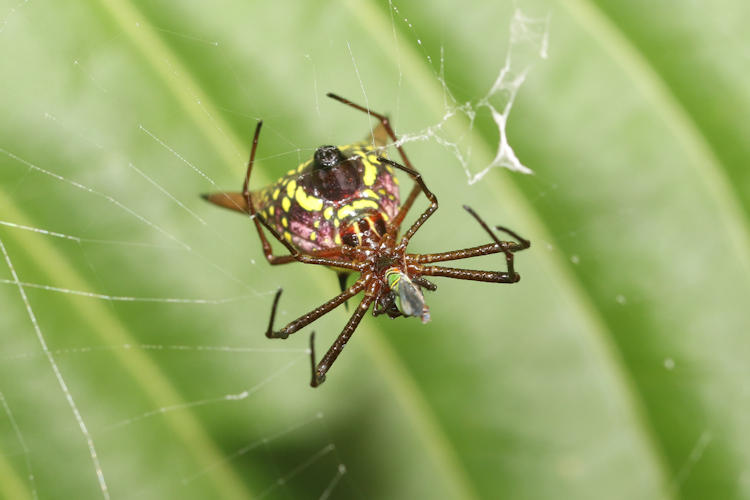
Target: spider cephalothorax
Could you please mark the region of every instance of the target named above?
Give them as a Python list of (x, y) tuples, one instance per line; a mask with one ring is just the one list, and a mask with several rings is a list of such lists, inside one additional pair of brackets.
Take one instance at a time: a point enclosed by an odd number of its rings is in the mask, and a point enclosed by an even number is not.
[(378, 213), (365, 215), (344, 228), (343, 244), (349, 246), (342, 249), (342, 254), (354, 262), (361, 264), (361, 279), (365, 280), (365, 289), (370, 289), (375, 298), (373, 312), (376, 316), (384, 313), (393, 318), (401, 316), (414, 316), (422, 318), (423, 323), (429, 321), (429, 309), (425, 304), (424, 296), (421, 290), (422, 285), (434, 291), (437, 287), (419, 275), (420, 266), (414, 261), (414, 256), (406, 253), (406, 245), (398, 242), (397, 235), (392, 231), (388, 232), (385, 225)]
[[(317, 148), (312, 158), (269, 186), (252, 193), (248, 187), (262, 123), (257, 124), (242, 193), (216, 193), (203, 196), (213, 203), (253, 216), (267, 260), (273, 265), (295, 261), (328, 266), (337, 271), (342, 289), (340, 294), (278, 330), (274, 330), (274, 321), (282, 289), (276, 293), (266, 336), (270, 338), (286, 338), (361, 292), (365, 294), (341, 333), (322, 359), (315, 364), (314, 332), (311, 336), (312, 387), (320, 384), (370, 306), (374, 315), (417, 317), (425, 323), (431, 318), (422, 290), (434, 291), (438, 287), (425, 277), (433, 276), (498, 283), (514, 283), (520, 279), (513, 266), (513, 253), (528, 248), (531, 243), (508, 229), (496, 225), (497, 230), (506, 232), (518, 241), (501, 241), (481, 218), (469, 207), (464, 206), (492, 239), (492, 243), (464, 249), (430, 254), (411, 254), (406, 251), (411, 238), (438, 207), (437, 198), (429, 189), (400, 146), (387, 118), (333, 94), (328, 96), (379, 119), (380, 124), (372, 133), (372, 141), (338, 147), (329, 145)], [(435, 263), (500, 253), (505, 255), (507, 271), (481, 271), (431, 265)], [(403, 220), (420, 192), (424, 193), (430, 204), (403, 235), (399, 236)], [(406, 172), (415, 183), (406, 200), (401, 204), (394, 168)], [(289, 255), (275, 256), (263, 228), (287, 248)], [(384, 152), (388, 139), (392, 140), (405, 165), (385, 158)], [(360, 273), (355, 282), (346, 288), (346, 277), (353, 272)]]

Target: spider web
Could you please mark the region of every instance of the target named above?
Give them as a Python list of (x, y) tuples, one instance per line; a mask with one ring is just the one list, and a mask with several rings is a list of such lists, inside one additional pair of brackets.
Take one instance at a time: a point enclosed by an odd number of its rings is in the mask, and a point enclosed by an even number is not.
[[(0, 351), (0, 421), (0, 465), (20, 462), (25, 484), (18, 486), (34, 498), (82, 495), (93, 497), (165, 497), (205, 488), (210, 476), (226, 485), (225, 494), (233, 493), (229, 470), (245, 470), (257, 498), (294, 497), (303, 483), (310, 499), (361, 495), (358, 483), (349, 479), (349, 461), (337, 451), (344, 435), (331, 430), (345, 412), (334, 405), (332, 418), (305, 387), (309, 351), (303, 343), (269, 343), (261, 336), (270, 300), (279, 283), (292, 283), (293, 270), (268, 270), (266, 263), (247, 256), (257, 239), (247, 221), (228, 222), (230, 214), (214, 214), (194, 201), (200, 191), (232, 188), (211, 171), (211, 163), (187, 137), (204, 133), (232, 145), (224, 150), (240, 166), (246, 153), (234, 145), (226, 122), (216, 111), (251, 121), (259, 117), (258, 107), (211, 107), (187, 84), (192, 78), (172, 57), (158, 59), (158, 68), (176, 81), (202, 113), (201, 130), (183, 129), (167, 119), (159, 122), (149, 115), (147, 101), (129, 111), (107, 78), (107, 70), (148, 71), (148, 62), (127, 55), (129, 33), (95, 33), (102, 46), (83, 40), (74, 53), (66, 51), (74, 81), (94, 98), (127, 115), (121, 118), (100, 117), (100, 124), (70, 113), (74, 99), (61, 91), (13, 111), (56, 141), (61, 156), (81, 161), (76, 168), (66, 169), (52, 163), (44, 141), (30, 140), (28, 144), (0, 144), (3, 177), (0, 198), (15, 197), (32, 207), (29, 217), (18, 204), (5, 203), (0, 215), (0, 248), (6, 268), (0, 280), (3, 308), (12, 311), (4, 320), (3, 331), (12, 332)], [(507, 49), (495, 76), (486, 93), (471, 100), (458, 100), (445, 74), (451, 60), (443, 46), (432, 77), (442, 92), (443, 111), (437, 122), (400, 132), (399, 144), (430, 143), (449, 153), (472, 185), (497, 166), (530, 174), (509, 143), (507, 128), (513, 104), (533, 64), (547, 56), (549, 18), (530, 18), (518, 9), (511, 14)], [(8, 54), (29, 58), (31, 72), (44, 62), (28, 36), (45, 16), (42, 4), (25, 1), (0, 7), (0, 43)], [(147, 30), (181, 41), (188, 50), (212, 50), (223, 63), (228, 84), (249, 92), (234, 54), (223, 50), (223, 42), (192, 33), (183, 20), (174, 19), (174, 26), (134, 23), (134, 30)], [(388, 4), (398, 78), (392, 102), (395, 120), (411, 112), (402, 97), (405, 57), (400, 51), (402, 31), (431, 68), (436, 64), (414, 26), (394, 1)], [(367, 106), (377, 107), (358, 41), (335, 38), (331, 41)], [(266, 113), (266, 132), (282, 153), (263, 153), (261, 163), (294, 165), (312, 152)], [(127, 435), (155, 435), (166, 434), (162, 451), (143, 461), (154, 464), (170, 463), (160, 478), (139, 479)], [(486, 111), (497, 132), (497, 150), (490, 162), (476, 170), (470, 133)], [(108, 156), (120, 126), (138, 130), (140, 148), (148, 148), (155, 161), (168, 164), (172, 176), (140, 160), (142, 155)], [(311, 69), (312, 111), (325, 120), (320, 94), (335, 81), (317, 66), (326, 53), (300, 53)], [(299, 313), (305, 294), (291, 292), (279, 315), (288, 321)], [(201, 438), (186, 437), (201, 422), (219, 445), (206, 445)], [(343, 316), (321, 322), (323, 328), (336, 329)], [(234, 419), (245, 422), (225, 434), (221, 431)], [(266, 404), (285, 412), (281, 417), (264, 412)], [(242, 464), (265, 464), (261, 471), (246, 471)], [(54, 207), (37, 193), (55, 193)], [(195, 376), (196, 370), (204, 374), (234, 372), (223, 377)], [(9, 46), (16, 43), (30, 51), (22, 54)], [(153, 282), (140, 283), (137, 276), (152, 276)], [(322, 280), (330, 277), (324, 272), (309, 271)], [(107, 160), (88, 165), (88, 156)], [(128, 391), (131, 383), (142, 386), (139, 391)], [(181, 459), (192, 453), (203, 460)], [(278, 122), (290, 121), (289, 111)]]
[[(417, 132), (404, 134), (398, 142), (403, 145), (410, 142), (432, 140), (442, 146), (454, 156), (464, 170), (469, 183), (473, 184), (481, 179), (493, 168), (504, 167), (510, 170), (528, 174), (533, 172), (517, 156), (509, 142), (507, 130), (507, 124), (517, 95), (534, 63), (538, 60), (548, 58), (549, 32), (549, 16), (542, 18), (529, 17), (520, 9), (515, 9), (510, 24), (508, 46), (503, 63), (496, 78), (485, 95), (475, 100), (460, 102), (454, 96), (445, 80), (445, 57), (442, 48), (440, 55), (440, 68), (437, 76), (442, 88), (444, 99), (444, 113), (439, 123), (431, 125)], [(455, 126), (453, 122), (463, 119), (468, 122), (468, 130), (472, 131), (479, 113), (483, 110), (488, 110), (497, 130), (498, 147), (490, 163), (477, 170), (473, 163), (471, 145), (451, 141), (449, 129)], [(398, 13), (398, 9), (394, 6), (394, 12)], [(408, 25), (408, 18), (404, 20)]]

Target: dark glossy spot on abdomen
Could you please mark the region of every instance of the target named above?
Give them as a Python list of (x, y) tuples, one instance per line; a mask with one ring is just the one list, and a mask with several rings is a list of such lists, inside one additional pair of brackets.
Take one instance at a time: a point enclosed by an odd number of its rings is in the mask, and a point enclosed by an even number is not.
[[(326, 166), (326, 163), (331, 162), (335, 154), (329, 151), (325, 154), (318, 155), (325, 148), (333, 148), (340, 155), (340, 151), (332, 146), (323, 146), (316, 151), (316, 160), (311, 171), (299, 182), (304, 188), (306, 192), (310, 193), (319, 198), (333, 201), (337, 201), (351, 196), (362, 188), (362, 182), (359, 165), (359, 157), (354, 157), (339, 161), (331, 166)], [(319, 163), (318, 156), (322, 156)]]

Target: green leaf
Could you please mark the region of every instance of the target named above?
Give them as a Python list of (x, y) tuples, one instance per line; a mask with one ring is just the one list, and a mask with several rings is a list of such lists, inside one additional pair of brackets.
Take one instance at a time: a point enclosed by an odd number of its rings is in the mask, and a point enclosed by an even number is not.
[[(0, 4), (0, 67), (4, 76), (0, 130), (0, 241), (2, 245), (0, 390), (0, 497), (15, 498), (634, 498), (747, 498), (750, 494), (749, 378), (750, 200), (746, 117), (750, 114), (746, 27), (750, 7), (736, 0), (709, 4), (577, 1), (523, 5), (525, 15), (549, 19), (548, 59), (533, 62), (508, 118), (509, 142), (533, 176), (495, 168), (473, 185), (452, 150), (433, 139), (410, 141), (404, 147), (440, 201), (440, 209), (412, 241), (412, 251), (434, 252), (482, 244), (488, 238), (460, 207), (468, 203), (492, 225), (504, 224), (532, 241), (532, 248), (515, 257), (521, 283), (500, 285), (442, 280), (427, 298), (433, 321), (366, 317), (320, 389), (310, 389), (307, 329), (281, 342), (263, 337), (274, 292), (283, 286), (278, 322), (290, 321), (336, 294), (336, 278), (329, 270), (296, 264), (268, 266), (250, 220), (205, 204), (199, 193), (239, 189), (256, 119), (265, 120), (252, 185), (263, 186), (308, 157), (321, 144), (345, 144), (363, 138), (372, 124), (369, 118), (324, 97), (329, 90), (391, 115), (397, 134), (419, 135), (445, 118), (447, 89), (462, 103), (483, 98), (504, 66), (513, 3), (345, 2), (324, 4), (103, 1), (72, 5), (9, 1)], [(475, 173), (492, 160), (498, 148), (498, 129), (483, 109), (472, 123), (460, 116), (448, 119), (439, 133), (471, 155), (467, 168)], [(348, 319), (343, 307), (315, 322), (319, 352), (326, 349)], [(492, 269), (504, 267), (503, 258), (487, 257), (457, 264)]]

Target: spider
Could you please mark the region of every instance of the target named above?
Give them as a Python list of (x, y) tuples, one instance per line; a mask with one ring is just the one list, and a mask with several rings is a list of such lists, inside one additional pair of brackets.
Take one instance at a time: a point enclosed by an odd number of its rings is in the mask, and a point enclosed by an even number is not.
[[(250, 192), (249, 183), (254, 163), (262, 121), (257, 122), (248, 164), (241, 192), (221, 192), (203, 195), (210, 203), (251, 215), (257, 229), (265, 257), (271, 265), (299, 262), (327, 266), (337, 271), (342, 293), (277, 330), (273, 326), (282, 289), (276, 291), (266, 334), (267, 338), (286, 338), (362, 292), (363, 297), (334, 343), (317, 364), (315, 354), (315, 331), (310, 335), (310, 351), (312, 371), (311, 387), (320, 385), (370, 307), (374, 316), (386, 314), (390, 317), (419, 317), (424, 324), (431, 318), (422, 290), (436, 291), (437, 286), (424, 277), (441, 277), (497, 283), (516, 283), (521, 278), (514, 270), (514, 252), (530, 248), (530, 242), (502, 225), (495, 228), (509, 235), (517, 241), (501, 241), (481, 218), (469, 206), (463, 206), (494, 242), (469, 248), (438, 253), (420, 254), (407, 253), (407, 246), (414, 235), (438, 208), (437, 197), (427, 187), (422, 176), (412, 165), (396, 136), (387, 117), (329, 92), (327, 96), (377, 119), (380, 123), (372, 132), (372, 140), (339, 147), (328, 145), (317, 148), (312, 158), (267, 187)], [(435, 263), (500, 253), (505, 255), (506, 271), (483, 271), (431, 265)], [(403, 221), (421, 191), (430, 204), (399, 239)], [(398, 181), (393, 169), (405, 172), (415, 183), (403, 204), (399, 205)], [(289, 251), (289, 255), (275, 255), (265, 233), (264, 228)], [(404, 164), (387, 159), (384, 151), (390, 138)], [(360, 274), (357, 280), (347, 288), (347, 276), (354, 271)]]

